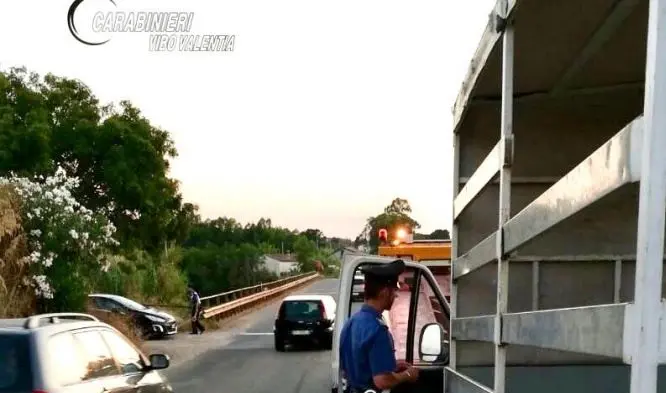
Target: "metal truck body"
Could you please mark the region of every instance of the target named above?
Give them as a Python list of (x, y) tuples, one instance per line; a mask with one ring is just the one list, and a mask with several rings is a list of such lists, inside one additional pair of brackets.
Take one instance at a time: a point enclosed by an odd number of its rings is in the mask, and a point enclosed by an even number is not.
[(453, 208), (450, 365), (445, 374), (446, 392), (566, 392), (643, 393), (666, 392), (666, 379), (662, 365), (666, 360), (666, 340), (660, 338), (666, 308), (663, 302), (664, 218), (666, 194), (666, 0), (499, 0), (486, 28), (454, 108)]

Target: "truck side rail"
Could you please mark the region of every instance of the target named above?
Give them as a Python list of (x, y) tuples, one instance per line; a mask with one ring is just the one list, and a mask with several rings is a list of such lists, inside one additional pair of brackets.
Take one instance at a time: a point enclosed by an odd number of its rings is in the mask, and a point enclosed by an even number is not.
[(445, 387), (447, 391), (452, 391), (474, 393), (493, 393), (493, 390), (483, 384), (479, 383), (449, 367), (446, 367), (444, 376), (445, 380)]

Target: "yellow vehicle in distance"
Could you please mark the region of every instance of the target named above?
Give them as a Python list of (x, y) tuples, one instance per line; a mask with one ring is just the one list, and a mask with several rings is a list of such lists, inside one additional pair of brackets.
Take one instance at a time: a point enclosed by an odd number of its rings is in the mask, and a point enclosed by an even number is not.
[(396, 229), (391, 241), (388, 240), (388, 230), (384, 228), (379, 230), (379, 238), (378, 255), (383, 256), (398, 258), (411, 261), (419, 262), (428, 267), (436, 278), (439, 286), (445, 295), (447, 300), (450, 301), (451, 250), (451, 239), (430, 239), (414, 240), (412, 231), (408, 228), (401, 228)]

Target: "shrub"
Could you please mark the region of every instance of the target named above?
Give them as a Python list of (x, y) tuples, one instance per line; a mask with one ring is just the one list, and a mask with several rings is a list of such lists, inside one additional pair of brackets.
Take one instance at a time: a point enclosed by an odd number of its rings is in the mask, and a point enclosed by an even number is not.
[(187, 281), (179, 266), (181, 259), (181, 251), (177, 248), (171, 248), (158, 257), (154, 257), (143, 251), (136, 251), (127, 256), (108, 256), (109, 270), (104, 274), (99, 276), (94, 284), (96, 291), (121, 295), (143, 303), (173, 306), (184, 306), (187, 300)]
[(89, 210), (73, 199), (71, 191), (79, 185), (78, 178), (68, 178), (64, 170), (59, 167), (54, 176), (45, 178), (41, 176), (32, 180), (12, 175), (8, 178), (0, 178), (0, 185), (11, 186), (21, 200), (20, 214), (23, 228), (28, 236), (27, 243), (30, 254), (20, 259), (18, 264), (27, 264), (28, 273), (21, 284), (26, 289), (31, 289), (37, 298), (41, 311), (84, 310), (87, 292), (90, 288), (90, 279), (107, 270), (109, 266), (104, 257), (106, 249), (118, 243), (112, 237), (116, 229), (103, 214)]
[(19, 199), (10, 187), (0, 185), (0, 318), (22, 317), (29, 315), (34, 304), (34, 296), (29, 292), (21, 291), (22, 282), (27, 273), (28, 264), (24, 262), (24, 257), (28, 254), (27, 247), (27, 237), (21, 226), (20, 208)]

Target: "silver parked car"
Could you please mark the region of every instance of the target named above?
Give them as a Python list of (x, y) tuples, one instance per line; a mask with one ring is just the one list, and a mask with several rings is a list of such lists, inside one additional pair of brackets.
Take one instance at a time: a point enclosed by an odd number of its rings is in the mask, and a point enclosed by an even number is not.
[(25, 319), (0, 319), (0, 393), (25, 393), (124, 392), (164, 393), (173, 391), (171, 386), (158, 371), (169, 366), (169, 357), (161, 354), (145, 355), (122, 334), (111, 326), (90, 315), (73, 313), (40, 314)]

